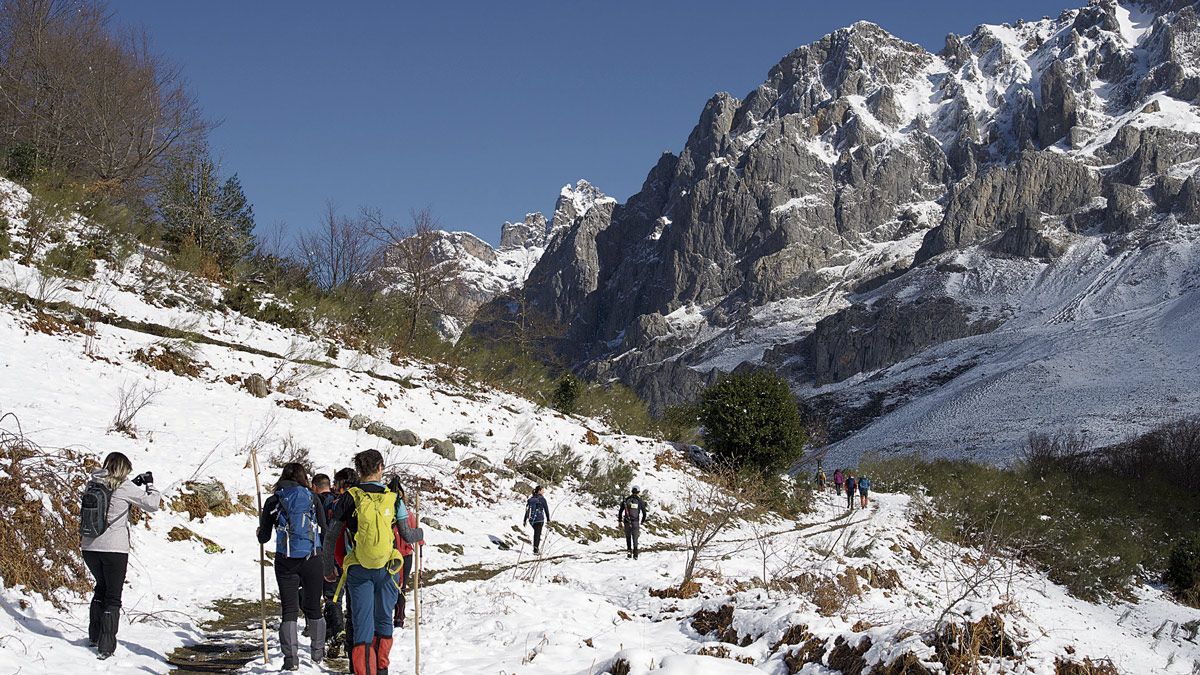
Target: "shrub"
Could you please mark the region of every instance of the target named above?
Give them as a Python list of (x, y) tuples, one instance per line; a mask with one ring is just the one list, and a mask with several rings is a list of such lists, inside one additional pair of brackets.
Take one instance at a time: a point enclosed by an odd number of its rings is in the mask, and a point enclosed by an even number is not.
[(46, 253), (39, 267), (42, 272), (50, 276), (62, 276), (74, 279), (89, 279), (95, 274), (96, 268), (94, 255), (91, 249), (80, 245), (65, 242), (59, 244)]
[(1200, 535), (1179, 540), (1172, 549), (1168, 561), (1164, 579), (1174, 595), (1180, 600), (1192, 606), (1200, 606)]
[(702, 393), (700, 405), (700, 420), (703, 427), (707, 450), (739, 466), (748, 465), (767, 473), (778, 473), (788, 468), (801, 457), (807, 434), (800, 415), (798, 404), (784, 380), (767, 370), (731, 374)]
[(551, 398), (551, 407), (565, 414), (571, 414), (576, 412), (579, 401), (584, 392), (584, 383), (572, 373), (566, 373), (558, 379)]
[(605, 509), (617, 507), (627, 493), (635, 474), (633, 466), (618, 457), (611, 457), (604, 461), (595, 458), (589, 463), (587, 471), (580, 480), (582, 488), (593, 496), (598, 506)]
[(579, 478), (581, 476), (582, 460), (570, 447), (564, 444), (549, 453), (534, 451), (512, 459), (508, 463), (510, 468), (550, 485), (558, 485), (571, 477)]
[(7, 219), (0, 215), (0, 260), (7, 259), (11, 252), (11, 240), (9, 232), (9, 223)]

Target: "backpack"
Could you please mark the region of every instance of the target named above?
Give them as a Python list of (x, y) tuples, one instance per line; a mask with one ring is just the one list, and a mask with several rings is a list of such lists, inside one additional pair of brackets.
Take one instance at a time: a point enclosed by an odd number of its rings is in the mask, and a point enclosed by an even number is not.
[(109, 527), (108, 514), (112, 496), (112, 491), (103, 482), (91, 481), (86, 486), (81, 499), (80, 522), (80, 533), (82, 537), (93, 538), (101, 536)]
[(276, 527), (277, 533), (277, 552), (289, 558), (307, 558), (312, 556), (320, 545), (316, 516), (316, 504), (312, 491), (305, 487), (298, 486), (287, 488), (277, 493), (279, 504)]
[(640, 507), (641, 509), (640, 499), (631, 496), (624, 501), (624, 516), (625, 522), (636, 525), (640, 523)]
[(399, 554), (395, 546), (395, 537), (392, 531), (396, 521), (396, 493), (385, 489), (383, 493), (370, 492), (354, 487), (349, 490), (355, 504), (355, 514), (357, 522), (357, 528), (354, 534), (352, 549), (346, 560), (346, 565), (357, 564), (368, 569), (380, 569), (389, 565)]

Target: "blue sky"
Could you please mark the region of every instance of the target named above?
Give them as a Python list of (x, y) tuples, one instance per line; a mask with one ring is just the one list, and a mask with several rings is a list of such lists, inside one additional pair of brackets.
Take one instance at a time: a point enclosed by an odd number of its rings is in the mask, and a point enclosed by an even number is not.
[(766, 1), (659, 0), (603, 3), (570, 1), (412, 2), (229, 0), (206, 1), (116, 0), (111, 4), (119, 22), (147, 27), (161, 52), (183, 68), (208, 115), (221, 122), (211, 142), (226, 171), (239, 173), (262, 228), (282, 221), (295, 231), (313, 226), (328, 199), (348, 211), (367, 204), (403, 219), (413, 207), (431, 206), (446, 228), (469, 230), (494, 243), (501, 223), (540, 210), (549, 215), (561, 186), (583, 177), (621, 201), (635, 192), (662, 151), (679, 151), (706, 101), (717, 90), (741, 97), (766, 78), (767, 71), (790, 50), (859, 19), (874, 21), (898, 36), (938, 50), (947, 32), (967, 33), (976, 25), (1052, 15), (1084, 0), (1017, 0), (966, 3), (961, 0)]

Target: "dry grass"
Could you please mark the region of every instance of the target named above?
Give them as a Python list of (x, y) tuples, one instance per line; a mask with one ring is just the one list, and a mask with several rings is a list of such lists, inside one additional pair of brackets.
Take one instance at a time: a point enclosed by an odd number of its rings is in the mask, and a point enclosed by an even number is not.
[(152, 346), (146, 349), (138, 349), (132, 356), (133, 360), (159, 370), (172, 373), (182, 377), (198, 378), (209, 365), (205, 363), (199, 363), (186, 354), (169, 346), (156, 347)]
[(1063, 658), (1055, 660), (1055, 675), (1120, 675), (1119, 671), (1109, 659), (1101, 659), (1094, 661), (1089, 658), (1084, 658), (1082, 662), (1078, 662)]
[(5, 521), (0, 530), (0, 574), (7, 587), (23, 586), (27, 591), (41, 595), (60, 608), (63, 604), (62, 591), (85, 592), (90, 589), (90, 576), (75, 544), (79, 536), (79, 499), (89, 475), (88, 459), (70, 450), (42, 448), (24, 436), (13, 415), (0, 416), (0, 423), (9, 422), (18, 428), (16, 432), (0, 428), (0, 513)]
[(1017, 643), (1005, 633), (1005, 624), (1003, 618), (997, 614), (989, 614), (976, 622), (963, 624), (947, 624), (935, 638), (933, 646), (938, 659), (951, 675), (972, 675), (978, 671), (983, 658), (1012, 658), (1016, 656)]
[(678, 586), (673, 586), (662, 589), (650, 589), (649, 593), (652, 597), (685, 599), (694, 597), (699, 594), (701, 587), (696, 581), (687, 581)]

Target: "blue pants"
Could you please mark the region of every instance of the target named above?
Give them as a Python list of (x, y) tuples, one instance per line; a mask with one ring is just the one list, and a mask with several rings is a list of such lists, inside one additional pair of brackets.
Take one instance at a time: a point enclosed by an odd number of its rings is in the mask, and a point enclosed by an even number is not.
[(346, 572), (347, 576), (346, 583), (350, 609), (353, 635), (352, 644), (371, 644), (374, 637), (391, 637), (393, 632), (393, 615), (399, 594), (397, 574), (389, 574), (386, 568), (376, 569), (368, 569), (355, 564)]

